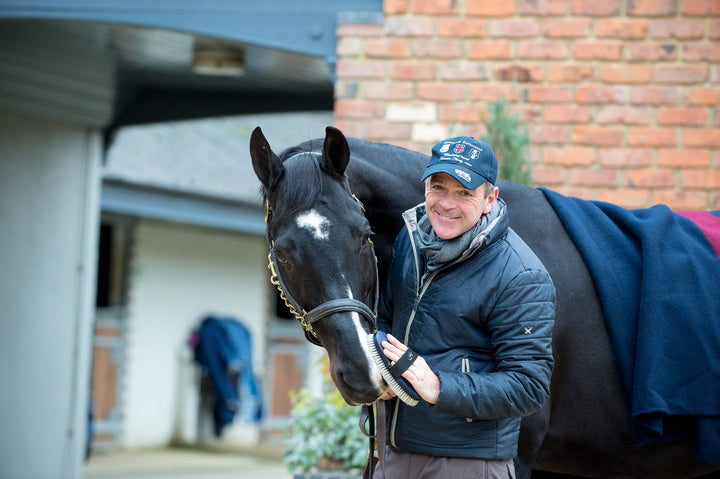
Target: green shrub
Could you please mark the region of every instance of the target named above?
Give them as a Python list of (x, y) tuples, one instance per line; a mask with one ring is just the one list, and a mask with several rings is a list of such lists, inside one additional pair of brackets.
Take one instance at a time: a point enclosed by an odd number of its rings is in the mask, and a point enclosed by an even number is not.
[(531, 164), (527, 158), (529, 143), (529, 137), (526, 127), (520, 124), (517, 114), (509, 116), (506, 112), (505, 100), (501, 100), (488, 104), (488, 116), (486, 124), (487, 134), (479, 139), (490, 145), (498, 158), (499, 166), (498, 178), (516, 183), (532, 186)]
[(338, 469), (349, 471), (363, 470), (367, 461), (368, 441), (359, 428), (360, 407), (347, 405), (338, 392), (331, 384), (325, 384), (325, 394), (321, 398), (313, 397), (308, 391), (302, 390), (291, 397), (293, 404), (288, 427), (285, 433), (285, 447), (284, 460), (291, 472), (307, 472), (319, 470)]

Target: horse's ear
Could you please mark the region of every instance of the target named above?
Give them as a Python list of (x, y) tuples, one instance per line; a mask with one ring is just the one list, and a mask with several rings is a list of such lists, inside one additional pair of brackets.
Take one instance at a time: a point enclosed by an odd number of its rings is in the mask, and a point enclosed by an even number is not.
[(251, 135), (250, 142), (250, 151), (253, 167), (257, 176), (267, 191), (276, 178), (280, 175), (283, 169), (282, 163), (275, 153), (271, 149), (260, 127), (256, 127)]
[(346, 168), (350, 159), (350, 150), (346, 139), (344, 135), (339, 129), (329, 126), (326, 129), (326, 134), (323, 147), (323, 168), (329, 173), (336, 176), (343, 176)]

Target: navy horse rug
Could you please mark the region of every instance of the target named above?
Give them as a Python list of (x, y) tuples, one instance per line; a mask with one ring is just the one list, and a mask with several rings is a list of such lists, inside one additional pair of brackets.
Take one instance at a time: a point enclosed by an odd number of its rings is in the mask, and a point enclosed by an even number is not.
[(615, 353), (622, 385), (630, 414), (636, 443), (640, 445), (677, 440), (686, 436), (695, 438), (697, 459), (720, 465), (720, 214), (707, 212), (674, 212), (662, 205), (646, 209), (628, 210), (608, 203), (571, 198), (543, 189), (544, 193), (583, 257), (594, 281)]

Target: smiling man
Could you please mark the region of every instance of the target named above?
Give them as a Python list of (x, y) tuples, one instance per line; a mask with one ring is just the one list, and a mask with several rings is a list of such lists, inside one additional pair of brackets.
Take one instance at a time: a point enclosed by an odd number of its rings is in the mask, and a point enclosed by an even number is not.
[[(551, 341), (555, 312), (555, 292), (551, 279), (539, 259), (509, 226), (507, 208), (495, 186), (498, 168), (497, 158), (489, 145), (469, 137), (455, 137), (434, 145), (431, 159), (422, 178), (425, 183), (425, 203), (404, 212), (405, 226), (394, 243), (392, 266), (378, 309), (378, 327), (388, 333), (388, 340), (382, 343), (384, 353), (393, 364), (403, 365), (404, 371), (394, 371), (411, 383), (423, 400), (414, 408), (399, 401), (391, 390), (382, 397), (388, 404), (387, 441), (384, 462), (386, 479), (473, 478), (515, 478), (513, 459), (517, 454), (520, 418), (539, 410), (548, 398), (553, 363)], [(416, 353), (402, 358), (410, 348)]]

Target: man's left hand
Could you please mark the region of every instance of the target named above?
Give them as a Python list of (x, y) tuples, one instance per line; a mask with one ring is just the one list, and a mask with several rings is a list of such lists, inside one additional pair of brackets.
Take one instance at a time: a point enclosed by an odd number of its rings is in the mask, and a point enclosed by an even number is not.
[[(440, 389), (440, 382), (438, 377), (430, 368), (422, 356), (418, 356), (414, 362), (402, 375), (415, 389), (420, 396), (427, 402), (431, 404), (435, 404), (439, 395)], [(387, 337), (388, 341), (383, 341), (382, 344), (385, 356), (394, 364), (409, 348), (392, 335), (388, 334)]]

